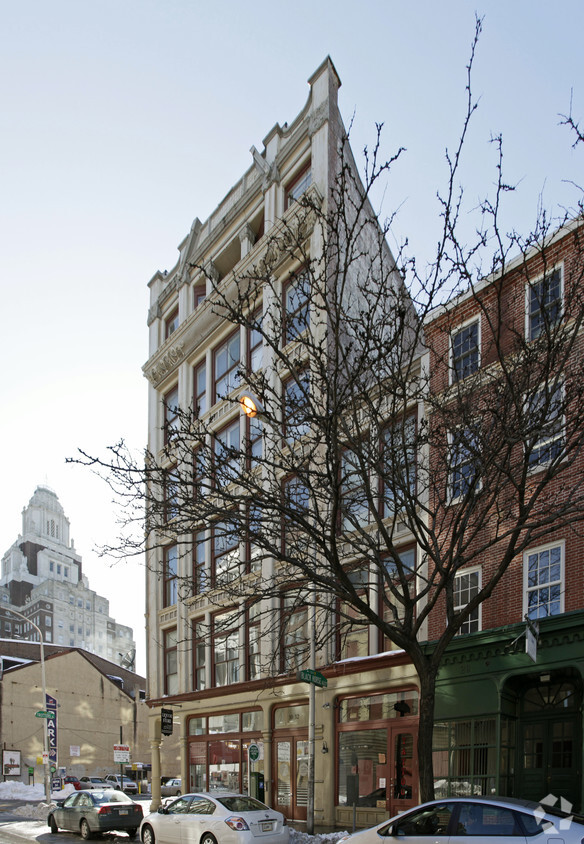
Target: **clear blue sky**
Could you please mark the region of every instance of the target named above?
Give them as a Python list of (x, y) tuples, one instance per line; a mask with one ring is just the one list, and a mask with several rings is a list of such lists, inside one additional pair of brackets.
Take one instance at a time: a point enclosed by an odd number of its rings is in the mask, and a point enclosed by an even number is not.
[(557, 115), (569, 109), (572, 88), (574, 115), (584, 122), (582, 58), (583, 0), (563, 0), (554, 7), (539, 0), (441, 0), (360, 0), (299, 0), (295, 3), (177, 0), (0, 0), (0, 264), (3, 322), (0, 338), (3, 378), (0, 555), (18, 537), (21, 511), (38, 483), (48, 483), (57, 493), (71, 521), (71, 530), (93, 588), (110, 599), (110, 610), (118, 621), (131, 624), (139, 641), (139, 669), (144, 670), (143, 623), (143, 572), (136, 562), (110, 568), (93, 553), (94, 545), (112, 540), (116, 529), (108, 490), (85, 470), (63, 464), (78, 446), (98, 452), (122, 436), (138, 450), (146, 441), (146, 383), (140, 372), (147, 355), (147, 283), (155, 271), (175, 265), (176, 248), (197, 215), (203, 221), (251, 162), (249, 146), (259, 147), (272, 125), (292, 120), (307, 101), (307, 79), (328, 53), (343, 81), (338, 99), (347, 124), (354, 115), (352, 142), (358, 161), (363, 144), (373, 141), (375, 121), (385, 123), (385, 148), (407, 147), (384, 196), (383, 214), (400, 207), (390, 246), (407, 237), (419, 263), (428, 260), (436, 234), (436, 192), (445, 179), (444, 148), (455, 145), (464, 109), (465, 70), (477, 12), (485, 22), (476, 62), (474, 88), (481, 105), (470, 136), (464, 184), (471, 204), (493, 184), (495, 158), (489, 135), (503, 133), (507, 181), (521, 184), (509, 207), (509, 223), (526, 232), (532, 226), (540, 193), (546, 206), (573, 205), (578, 196), (570, 181), (584, 183), (582, 150), (571, 150), (571, 137)]

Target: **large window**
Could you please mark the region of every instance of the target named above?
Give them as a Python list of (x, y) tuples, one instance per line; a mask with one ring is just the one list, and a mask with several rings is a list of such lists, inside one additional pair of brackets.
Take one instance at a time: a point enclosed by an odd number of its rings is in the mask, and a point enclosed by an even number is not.
[[(404, 619), (404, 608), (391, 591), (390, 584), (395, 583), (398, 594), (404, 589), (399, 581), (396, 560), (387, 556), (384, 560), (384, 571), (380, 591), (380, 614), (388, 624), (395, 624)], [(400, 550), (398, 555), (403, 574), (414, 589), (416, 564), (416, 549), (414, 545)], [(392, 640), (380, 632), (381, 640), (381, 652), (392, 650), (396, 648)]]
[[(240, 793), (247, 793), (249, 785), (248, 777), (247, 750), (251, 741), (261, 741), (264, 723), (262, 710), (247, 711), (191, 717), (188, 722), (189, 782), (186, 787), (191, 791), (228, 790)], [(254, 770), (264, 773), (264, 763), (261, 758), (254, 763)]]
[(216, 486), (220, 487), (230, 483), (237, 478), (240, 470), (241, 451), (240, 440), (240, 420), (239, 417), (234, 421), (221, 431), (217, 433), (215, 441), (215, 455), (214, 478)]
[(240, 338), (239, 329), (238, 331), (214, 351), (215, 402), (227, 396), (240, 385)]
[(261, 608), (259, 603), (253, 603), (247, 607), (246, 622), (246, 646), (247, 668), (247, 680), (254, 680), (259, 679), (261, 675), (261, 629), (260, 625), (261, 619)]
[(257, 372), (263, 366), (263, 335), (261, 329), (262, 314), (259, 312), (253, 316), (257, 327), (250, 327), (248, 334), (248, 368), (250, 372)]
[(283, 484), (284, 512), (282, 523), (282, 545), (284, 553), (292, 557), (297, 555), (301, 557), (307, 553), (309, 545), (309, 539), (303, 525), (304, 520), (308, 519), (309, 507), (309, 490), (299, 477), (290, 477)]
[(342, 513), (341, 522), (343, 529), (352, 530), (362, 525), (367, 524), (369, 515), (369, 503), (367, 497), (367, 480), (365, 476), (367, 471), (367, 464), (362, 465), (359, 452), (347, 450), (342, 454), (341, 465), (341, 505)]
[[(457, 612), (462, 610), (466, 607), (470, 600), (476, 596), (481, 587), (481, 573), (480, 569), (473, 569), (475, 570), (461, 571), (456, 575), (454, 580), (453, 597), (454, 611)], [(480, 605), (473, 610), (469, 616), (463, 623), (459, 631), (459, 634), (471, 633), (480, 630)]]
[(478, 370), (479, 366), (479, 321), (476, 320), (464, 326), (452, 334), (451, 341), (451, 373), (452, 381), (459, 381)]
[(164, 432), (165, 442), (169, 441), (173, 432), (179, 429), (179, 410), (178, 385), (165, 394), (163, 399), (164, 415)]
[(559, 321), (562, 315), (562, 270), (558, 268), (527, 287), (527, 332), (530, 340), (536, 339), (542, 332), (547, 330)]
[(227, 521), (222, 521), (214, 524), (213, 529), (212, 564), (212, 574), (214, 586), (219, 586), (236, 578), (240, 573), (239, 556), (239, 542), (238, 533), (235, 527)]
[(535, 393), (528, 404), (528, 410), (535, 432), (531, 439), (528, 455), (529, 465), (534, 466), (544, 465), (556, 459), (561, 455), (564, 444), (564, 417), (563, 413), (564, 393), (562, 384), (557, 384), (549, 388), (543, 387)]
[(564, 543), (557, 543), (548, 545), (525, 552), (524, 557), (525, 611), (531, 620), (558, 614), (563, 612), (564, 574)]
[(195, 417), (203, 416), (206, 412), (208, 408), (207, 402), (206, 367), (206, 363), (204, 362), (196, 367), (194, 371), (194, 413)]
[(247, 440), (246, 456), (248, 466), (252, 469), (260, 464), (263, 454), (263, 423), (257, 416), (252, 418), (246, 416)]
[(298, 200), (303, 193), (308, 189), (312, 181), (311, 168), (310, 164), (305, 168), (290, 182), (286, 188), (285, 197), (285, 206), (287, 210), (294, 202)]
[(202, 621), (198, 620), (193, 623), (193, 682), (194, 690), (199, 691), (206, 688), (206, 641), (208, 637), (208, 626)]
[(171, 606), (177, 603), (178, 581), (178, 554), (176, 545), (172, 545), (165, 548), (163, 554), (163, 606)]
[(289, 672), (300, 669), (309, 657), (308, 608), (301, 600), (297, 591), (291, 591), (284, 596), (282, 603), (281, 663), (283, 672)]
[(179, 515), (179, 477), (177, 468), (173, 467), (165, 472), (164, 483), (164, 496), (165, 518), (167, 522), (172, 520)]
[(177, 640), (177, 631), (174, 627), (173, 629), (164, 631), (163, 636), (164, 662), (164, 693), (170, 695), (178, 693)]
[[(497, 748), (496, 723), (494, 718), (434, 723), (433, 735), (433, 754), (435, 785), (435, 795), (437, 799), (449, 796), (487, 795), (494, 793), (501, 762)], [(502, 743), (506, 740), (502, 732)]]
[(290, 278), (284, 286), (284, 345), (297, 339), (307, 328), (310, 320), (309, 304), (310, 294), (310, 279), (308, 273), (304, 272)]
[(308, 370), (303, 370), (297, 379), (290, 377), (283, 382), (284, 428), (284, 435), (287, 441), (291, 443), (303, 437), (309, 430), (308, 414), (310, 409), (309, 393), (310, 383)]
[(226, 686), (239, 681), (239, 611), (235, 610), (213, 616), (213, 630), (212, 637), (213, 657), (214, 687)]
[(402, 510), (415, 494), (416, 486), (416, 416), (408, 416), (396, 422), (384, 431), (382, 445), (383, 470), (382, 475), (383, 517), (393, 517)]
[(202, 594), (206, 591), (207, 587), (206, 556), (206, 530), (200, 530), (195, 533), (194, 538), (193, 561), (193, 594), (197, 595)]
[(178, 327), (179, 323), (179, 315), (178, 308), (175, 308), (171, 313), (165, 320), (165, 339), (168, 339), (174, 332)]
[(458, 499), (468, 494), (475, 484), (478, 470), (474, 444), (474, 436), (468, 428), (459, 428), (451, 434), (450, 443), (450, 494), (452, 499)]

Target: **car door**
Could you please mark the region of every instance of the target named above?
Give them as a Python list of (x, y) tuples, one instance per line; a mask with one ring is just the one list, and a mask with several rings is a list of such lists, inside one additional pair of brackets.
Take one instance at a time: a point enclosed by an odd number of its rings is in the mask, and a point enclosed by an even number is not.
[[(445, 801), (408, 812), (399, 817), (386, 827), (379, 830), (379, 835), (391, 839), (399, 840), (400, 844), (449, 844), (449, 831), (455, 810), (455, 804)], [(468, 838), (465, 844), (470, 844)]]
[(224, 822), (222, 818), (213, 818), (216, 808), (215, 802), (201, 796), (194, 796), (189, 807), (188, 814), (181, 822), (180, 826), (182, 835), (181, 840), (181, 844), (198, 844), (204, 832), (208, 831), (212, 833), (217, 841), (219, 838), (219, 828)]
[(157, 815), (156, 834), (156, 840), (165, 842), (163, 844), (181, 844), (183, 832), (183, 825), (188, 812), (191, 801), (191, 797), (179, 797), (167, 807), (166, 813)]
[(75, 808), (81, 796), (81, 792), (74, 792), (65, 799), (62, 807), (58, 807), (55, 811), (54, 814), (57, 825), (62, 829), (69, 830), (78, 829), (78, 825), (74, 826), (72, 825), (75, 821), (77, 814)]
[(526, 840), (519, 822), (516, 813), (507, 807), (489, 803), (481, 803), (470, 800), (460, 805), (460, 809), (456, 824), (456, 828), (450, 839), (450, 844), (493, 844), (494, 839), (501, 844), (526, 844)]

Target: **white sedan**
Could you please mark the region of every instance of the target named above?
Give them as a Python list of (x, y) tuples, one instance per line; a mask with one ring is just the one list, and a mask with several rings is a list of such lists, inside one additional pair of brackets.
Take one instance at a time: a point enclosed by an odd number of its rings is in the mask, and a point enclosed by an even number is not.
[(140, 828), (140, 838), (143, 844), (217, 844), (289, 844), (289, 830), (284, 816), (257, 800), (248, 796), (234, 793), (222, 792), (218, 793), (197, 793), (184, 795), (145, 817)]

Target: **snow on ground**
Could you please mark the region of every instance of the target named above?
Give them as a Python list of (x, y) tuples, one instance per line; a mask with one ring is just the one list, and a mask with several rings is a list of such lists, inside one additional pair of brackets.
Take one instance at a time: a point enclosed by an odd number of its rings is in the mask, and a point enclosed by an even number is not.
[[(16, 807), (10, 810), (10, 814), (31, 820), (40, 820), (46, 823), (49, 807), (45, 801), (44, 784), (26, 785), (20, 782), (10, 781), (12, 782), (0, 782), (0, 800), (27, 801), (27, 805)], [(290, 844), (335, 844), (341, 838), (347, 836), (347, 831), (338, 831), (322, 834), (312, 835), (290, 828)], [(51, 792), (52, 801), (63, 799), (74, 790), (73, 785), (66, 785), (64, 789)]]

